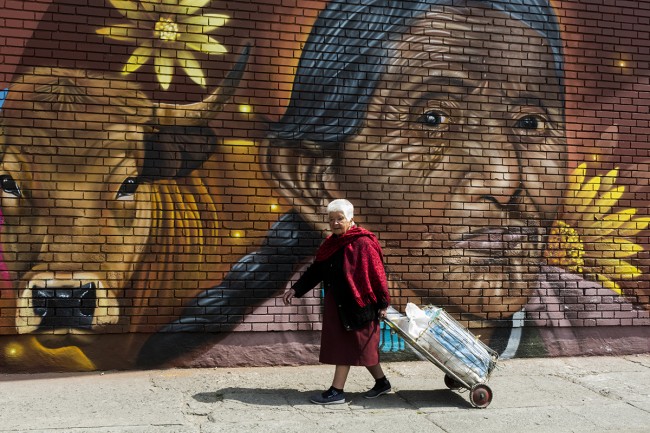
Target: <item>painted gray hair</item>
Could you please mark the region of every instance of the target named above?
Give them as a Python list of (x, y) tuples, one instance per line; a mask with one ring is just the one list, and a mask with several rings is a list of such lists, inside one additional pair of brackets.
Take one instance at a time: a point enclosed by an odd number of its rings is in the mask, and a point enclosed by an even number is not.
[(345, 199), (337, 199), (330, 202), (327, 207), (327, 213), (334, 212), (342, 212), (348, 220), (352, 220), (354, 216), (354, 208), (353, 204), (349, 201)]
[[(330, 0), (315, 22), (301, 55), (290, 100), (284, 115), (280, 121), (271, 125), (271, 130), (279, 140), (307, 140), (333, 150), (350, 136), (355, 134), (364, 117), (368, 102), (386, 68), (391, 44), (410, 24), (433, 6), (449, 6), (465, 3), (454, 0)], [(559, 21), (549, 0), (478, 0), (475, 4), (502, 11), (536, 31), (548, 41), (554, 63), (555, 72), (563, 87), (563, 57)], [(563, 100), (563, 90), (558, 97)]]

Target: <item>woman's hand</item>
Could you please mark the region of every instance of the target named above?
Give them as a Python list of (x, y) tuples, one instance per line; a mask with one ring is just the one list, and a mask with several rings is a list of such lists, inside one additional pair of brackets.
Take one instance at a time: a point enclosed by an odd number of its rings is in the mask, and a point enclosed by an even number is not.
[(285, 305), (290, 305), (295, 295), (295, 290), (291, 289), (288, 289), (283, 295), (283, 301)]
[(379, 310), (378, 315), (380, 320), (382, 320), (386, 318), (387, 316), (387, 309), (388, 308)]

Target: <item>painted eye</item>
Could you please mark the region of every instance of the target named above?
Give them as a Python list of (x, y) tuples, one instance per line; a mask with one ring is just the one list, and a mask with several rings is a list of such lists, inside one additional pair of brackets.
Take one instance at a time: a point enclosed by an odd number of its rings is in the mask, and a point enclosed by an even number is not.
[(535, 130), (544, 128), (544, 120), (536, 116), (525, 116), (517, 121), (516, 127), (529, 130)]
[(12, 195), (18, 198), (22, 196), (21, 192), (12, 176), (8, 175), (2, 175), (0, 178), (0, 183), (1, 187), (4, 192)]
[(135, 194), (140, 183), (136, 177), (127, 177), (121, 185), (117, 193), (117, 199), (123, 199), (131, 197)]
[(427, 126), (436, 128), (441, 126), (447, 123), (447, 118), (445, 114), (435, 111), (429, 111), (424, 114), (419, 118), (419, 122), (420, 122)]

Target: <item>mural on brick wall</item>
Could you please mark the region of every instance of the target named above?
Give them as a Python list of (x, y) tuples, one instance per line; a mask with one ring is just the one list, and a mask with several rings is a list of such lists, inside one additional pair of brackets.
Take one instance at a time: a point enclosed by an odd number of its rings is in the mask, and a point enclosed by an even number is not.
[[(297, 2), (45, 0), (29, 7), (3, 3), (3, 91), (0, 98), (2, 215), (0, 325), (0, 365), (4, 371), (81, 370), (170, 366), (250, 365), (316, 362), (321, 300), (319, 290), (288, 307), (277, 298), (308, 263), (327, 231), (324, 208), (332, 198), (347, 198), (355, 204), (355, 221), (376, 233), (383, 245), (394, 308), (402, 311), (407, 302), (443, 306), (505, 357), (589, 354), (648, 350), (649, 303), (648, 270), (648, 53), (643, 50), (650, 26), (626, 32), (633, 10), (608, 13), (601, 3), (528, 1), (416, 1), (331, 0), (301, 5)], [(593, 30), (612, 27), (627, 33), (615, 36)]]

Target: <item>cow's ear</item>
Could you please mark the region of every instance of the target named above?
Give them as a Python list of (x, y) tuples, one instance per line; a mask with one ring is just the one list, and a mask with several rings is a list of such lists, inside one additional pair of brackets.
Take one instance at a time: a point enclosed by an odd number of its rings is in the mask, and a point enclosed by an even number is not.
[(275, 189), (305, 216), (309, 219), (313, 216), (320, 221), (318, 216), (323, 214), (328, 202), (338, 195), (334, 172), (334, 156), (321, 149), (314, 143), (304, 141), (291, 141), (276, 139), (264, 139), (260, 144), (260, 165), (265, 177)]

